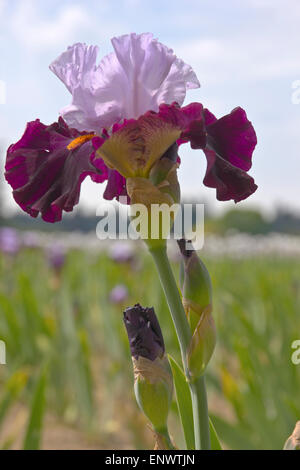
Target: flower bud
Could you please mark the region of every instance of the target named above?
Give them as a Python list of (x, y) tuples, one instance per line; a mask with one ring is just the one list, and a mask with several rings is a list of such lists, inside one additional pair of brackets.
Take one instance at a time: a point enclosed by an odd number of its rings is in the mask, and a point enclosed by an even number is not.
[(141, 176), (127, 177), (126, 182), (127, 191), (132, 204), (141, 203), (149, 207), (153, 204), (160, 204), (165, 203), (169, 205), (180, 202), (180, 188), (177, 177), (178, 160), (178, 156), (177, 152), (178, 146), (175, 144), (168, 149), (160, 159), (155, 162), (151, 168), (148, 176)]
[(139, 406), (142, 411), (151, 422), (155, 431), (164, 431), (167, 426), (167, 419), (172, 398), (173, 384), (171, 370), (167, 359), (165, 355), (165, 348), (161, 330), (153, 308), (144, 308), (137, 304), (133, 307), (127, 308), (124, 313), (124, 323), (128, 334), (134, 369), (134, 376), (135, 382), (134, 386), (136, 398)]
[(292, 434), (287, 440), (284, 446), (284, 450), (300, 450), (300, 421), (298, 421)]
[(162, 434), (158, 432), (154, 432), (155, 442), (154, 450), (176, 450), (175, 444), (172, 441), (170, 437), (166, 432), (166, 434)]
[(150, 172), (149, 177), (151, 181), (155, 186), (159, 187), (161, 192), (165, 193), (170, 195), (172, 199), (172, 203), (180, 203), (180, 186), (178, 182), (177, 176), (178, 160), (179, 159), (177, 151), (178, 151), (178, 146), (175, 142), (165, 153), (153, 166)]
[(216, 329), (210, 306), (205, 310), (204, 310), (195, 329), (189, 346), (187, 352), (187, 360), (191, 378), (198, 378), (204, 373), (214, 351), (216, 343)]
[(177, 145), (171, 147), (159, 160), (155, 162), (150, 171), (148, 177), (135, 176), (126, 178), (126, 188), (132, 205), (139, 204), (144, 206), (145, 210), (139, 217), (139, 224), (142, 232), (148, 235), (143, 237), (150, 248), (164, 243), (169, 236), (171, 228), (174, 222), (177, 211), (179, 207), (180, 197), (180, 188), (177, 177), (177, 170), (178, 166), (177, 161)]
[(187, 250), (187, 243), (191, 244), (183, 239), (178, 241), (178, 243), (183, 259), (183, 264), (181, 274), (181, 290), (183, 298), (183, 304), (191, 326), (191, 329), (194, 330), (204, 310), (211, 306), (212, 302), (212, 286), (210, 276), (206, 267), (202, 261), (198, 257), (196, 252), (192, 249)]
[(183, 268), (181, 274), (181, 284), (184, 308), (192, 331), (192, 338), (187, 351), (187, 357), (188, 367), (192, 378), (197, 378), (203, 374), (213, 353), (216, 342), (216, 331), (214, 321), (212, 315), (212, 288), (210, 276), (204, 264), (198, 257), (196, 253), (193, 249), (187, 250), (186, 241), (181, 239), (178, 243), (183, 257)]

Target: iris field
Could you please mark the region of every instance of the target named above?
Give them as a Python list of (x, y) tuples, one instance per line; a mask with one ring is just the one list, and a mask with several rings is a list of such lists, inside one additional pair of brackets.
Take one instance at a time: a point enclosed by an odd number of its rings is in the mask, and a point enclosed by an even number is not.
[[(99, 253), (76, 249), (68, 250), (64, 264), (59, 268), (52, 267), (43, 248), (23, 248), (16, 254), (1, 253), (0, 258), (0, 339), (6, 343), (6, 365), (0, 365), (0, 448), (76, 448), (115, 449), (152, 448), (153, 437), (146, 421), (139, 411), (134, 398), (132, 365), (122, 315), (124, 308), (139, 302), (144, 306), (154, 306), (163, 331), (167, 351), (179, 361), (175, 332), (152, 260), (139, 244), (127, 260), (113, 259), (107, 249)], [(214, 287), (214, 314), (218, 335), (217, 347), (207, 374), (208, 395), (210, 415), (226, 449), (281, 449), (300, 416), (300, 366), (292, 363), (292, 342), (300, 338), (300, 257), (259, 256), (244, 258), (223, 257), (206, 256), (204, 260), (210, 272)], [(170, 431), (178, 446), (182, 446), (183, 439), (179, 431), (175, 399), (170, 419)], [(123, 296), (112, 296), (111, 292), (118, 284), (123, 287)], [(173, 264), (175, 270), (179, 269), (179, 262), (174, 257)]]

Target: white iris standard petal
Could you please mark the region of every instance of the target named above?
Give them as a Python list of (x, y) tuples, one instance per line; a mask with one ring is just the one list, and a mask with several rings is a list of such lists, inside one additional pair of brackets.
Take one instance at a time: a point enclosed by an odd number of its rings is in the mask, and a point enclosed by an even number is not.
[(72, 95), (72, 103), (61, 111), (63, 117), (69, 125), (79, 130), (98, 131), (104, 127), (108, 128), (123, 119), (137, 118), (149, 110), (157, 112), (160, 104), (164, 103), (169, 104), (175, 101), (181, 106), (184, 101), (187, 89), (198, 88), (200, 84), (192, 68), (176, 57), (173, 51), (153, 38), (153, 34), (145, 33), (138, 35), (133, 33), (111, 39), (114, 52), (106, 56), (96, 66), (97, 47), (89, 46), (79, 43), (72, 46), (51, 64), (50, 68), (64, 83)]
[(96, 67), (98, 48), (97, 46), (88, 46), (85, 44), (77, 43), (71, 46), (54, 61), (50, 65), (50, 70), (64, 83), (71, 94), (77, 86), (83, 83), (86, 75), (92, 74)]

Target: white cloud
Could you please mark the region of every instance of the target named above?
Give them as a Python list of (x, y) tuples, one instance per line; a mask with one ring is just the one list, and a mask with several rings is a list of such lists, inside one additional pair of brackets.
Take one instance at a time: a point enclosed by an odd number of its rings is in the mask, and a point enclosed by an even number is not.
[(288, 40), (282, 42), (276, 37), (272, 38), (272, 36), (266, 37), (263, 33), (255, 37), (246, 35), (241, 33), (242, 35), (228, 38), (207, 38), (195, 40), (179, 44), (175, 49), (178, 56), (183, 57), (186, 62), (191, 64), (198, 71), (200, 82), (203, 75), (206, 82), (212, 83), (227, 80), (235, 79), (255, 81), (256, 80), (269, 80), (278, 78), (291, 76), (298, 77), (300, 70), (299, 58), (293, 42)]
[(5, 0), (0, 0), (0, 16), (2, 15), (6, 7), (7, 3), (7, 1)]
[[(185, 24), (193, 25), (194, 20), (199, 20), (199, 30), (191, 26), (192, 33), (187, 35), (188, 39), (178, 36), (178, 45), (173, 44), (176, 53), (195, 68), (199, 75), (200, 82), (213, 83), (235, 80), (256, 81), (270, 80), (289, 77), (299, 78), (300, 72), (299, 49), (299, 39), (300, 1), (295, 0), (246, 0), (241, 7), (241, 0), (232, 0), (228, 5), (228, 18), (216, 17), (215, 25), (211, 24), (211, 13), (207, 7), (200, 22), (197, 9), (186, 9), (185, 14)], [(180, 25), (180, 18), (176, 16), (176, 22)], [(233, 7), (235, 12), (232, 17)]]
[(52, 19), (46, 19), (41, 17), (38, 7), (38, 3), (34, 0), (20, 1), (10, 20), (10, 30), (13, 36), (25, 46), (37, 49), (47, 46), (54, 46), (65, 42), (69, 40), (75, 31), (88, 26), (89, 18), (85, 11), (81, 6), (77, 5), (64, 6), (58, 11), (57, 16)]

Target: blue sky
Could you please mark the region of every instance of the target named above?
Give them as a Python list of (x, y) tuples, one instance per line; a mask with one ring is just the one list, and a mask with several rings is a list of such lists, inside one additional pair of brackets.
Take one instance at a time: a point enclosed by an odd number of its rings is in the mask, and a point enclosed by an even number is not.
[[(279, 205), (299, 210), (300, 145), (300, 105), (292, 104), (292, 83), (300, 79), (300, 0), (119, 0), (0, 0), (0, 79), (6, 83), (6, 104), (0, 104), (0, 148), (4, 159), (3, 151), (10, 143), (19, 139), (27, 122), (38, 117), (47, 124), (56, 120), (60, 109), (70, 102), (70, 97), (62, 84), (48, 69), (48, 64), (73, 42), (83, 42), (100, 45), (100, 56), (111, 52), (110, 37), (134, 31), (139, 32), (150, 31), (164, 43), (173, 49), (177, 55), (193, 67), (201, 83), (201, 88), (188, 93), (185, 103), (200, 101), (219, 117), (237, 106), (244, 107), (257, 132), (259, 142), (254, 155), (252, 173), (260, 189), (241, 206), (259, 206), (270, 212)], [(204, 187), (202, 183), (205, 167), (205, 158), (201, 151), (192, 151), (187, 147), (181, 151), (182, 164), (179, 174), (183, 195), (187, 196), (198, 195), (218, 210), (231, 207), (231, 203), (216, 203), (214, 190)], [(86, 181), (82, 188), (81, 205), (94, 211), (101, 201), (102, 187)], [(5, 191), (5, 205), (10, 211), (15, 208), (8, 186)]]

